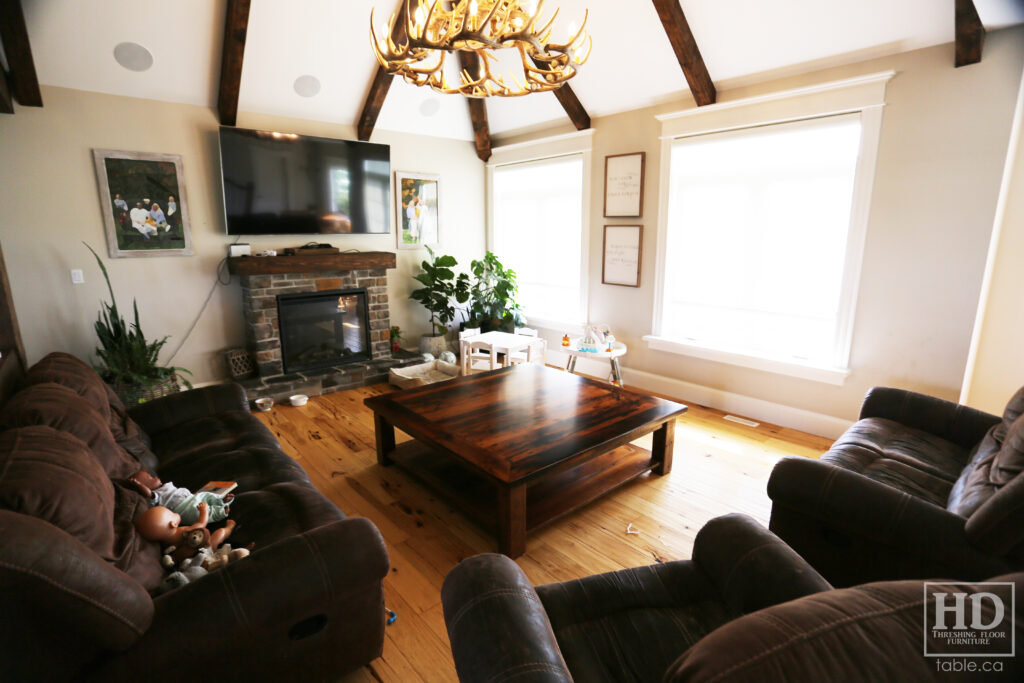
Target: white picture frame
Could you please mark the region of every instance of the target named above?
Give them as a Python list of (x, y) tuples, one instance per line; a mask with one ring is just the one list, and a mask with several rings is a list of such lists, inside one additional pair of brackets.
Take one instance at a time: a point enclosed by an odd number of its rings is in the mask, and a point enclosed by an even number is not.
[(395, 171), (396, 228), (396, 245), (398, 249), (416, 249), (426, 246), (435, 246), (439, 240), (440, 206), (440, 175), (415, 172)]

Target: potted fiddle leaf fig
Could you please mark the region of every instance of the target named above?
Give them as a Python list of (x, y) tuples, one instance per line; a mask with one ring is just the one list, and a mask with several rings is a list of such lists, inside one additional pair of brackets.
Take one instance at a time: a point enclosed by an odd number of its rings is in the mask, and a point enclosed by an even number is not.
[(153, 341), (147, 341), (140, 326), (137, 302), (133, 301), (134, 323), (128, 323), (121, 315), (117, 307), (108, 272), (96, 252), (86, 243), (87, 248), (92, 252), (104, 276), (110, 296), (110, 303), (101, 302), (102, 307), (95, 326), (100, 345), (95, 352), (102, 364), (96, 366), (96, 370), (126, 404), (131, 405), (179, 391), (179, 379), (187, 388), (192, 389), (190, 382), (181, 373), (192, 375), (189, 371), (180, 367), (161, 365), (158, 361), (159, 353), (168, 340), (167, 336)]
[(420, 303), (429, 311), (432, 333), (421, 337), (419, 348), (421, 353), (431, 353), (436, 356), (447, 350), (447, 340), (445, 336), (448, 330), (448, 326), (454, 319), (456, 310), (452, 299), (461, 304), (467, 302), (469, 295), (469, 279), (465, 273), (460, 273), (457, 277), (453, 269), (457, 264), (456, 258), (449, 255), (435, 255), (431, 249), (427, 247), (431, 260), (424, 260), (421, 264), (423, 271), (413, 277), (424, 286), (410, 292), (410, 298)]
[(521, 308), (516, 299), (518, 292), (517, 277), (515, 271), (504, 267), (492, 252), (487, 251), (484, 260), (472, 260), (471, 267), (474, 278), (470, 291), (470, 305), (468, 309), (468, 319), (464, 326), (474, 328), (478, 327), (485, 332), (495, 330), (500, 331), (513, 332), (515, 328), (525, 325), (526, 320), (522, 315)]

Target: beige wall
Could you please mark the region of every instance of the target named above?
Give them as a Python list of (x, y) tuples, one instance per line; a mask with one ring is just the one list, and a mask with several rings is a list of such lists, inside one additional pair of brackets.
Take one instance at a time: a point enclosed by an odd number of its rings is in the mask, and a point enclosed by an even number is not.
[(1024, 76), (1022, 76), (1017, 103), (1013, 137), (1007, 160), (984, 285), (979, 306), (975, 332), (961, 399), (965, 403), (996, 414), (1001, 414), (1009, 397), (1024, 384), (1024, 354), (1021, 350), (1024, 331), (1024, 270), (1021, 266), (1024, 255)]
[[(93, 325), (106, 290), (99, 270), (82, 242), (90, 243), (106, 261), (120, 306), (129, 313), (132, 297), (137, 298), (143, 330), (149, 338), (171, 335), (162, 360), (179, 344), (214, 283), (216, 269), (232, 239), (224, 235), (215, 116), (212, 109), (56, 88), (43, 88), (44, 108), (18, 108), (14, 116), (0, 116), (0, 234), (29, 363), (54, 350), (64, 350), (88, 359), (96, 344)], [(91, 149), (96, 148), (180, 154), (183, 160), (195, 257), (108, 259)], [(466, 264), (484, 251), (483, 165), (476, 157), (472, 143), (422, 136), (380, 133), (372, 141), (390, 143), (392, 169), (441, 174), (441, 248)], [(229, 287), (218, 286), (202, 318), (173, 363), (191, 369), (199, 383), (226, 375), (221, 353), (225, 348), (244, 344), (240, 291), (235, 277)], [(392, 323), (401, 326), (411, 340), (429, 329), (426, 311), (407, 299), (423, 250), (400, 250), (397, 270), (388, 272)], [(354, 139), (354, 127), (240, 113), (239, 126)], [(323, 237), (342, 249), (395, 251), (394, 226), (390, 235)], [(305, 243), (306, 238), (276, 238), (255, 239), (254, 248), (280, 248)], [(74, 267), (85, 271), (86, 284), (71, 285), (69, 272)]]
[[(845, 419), (855, 419), (865, 390), (875, 385), (895, 385), (956, 400), (962, 382), (1011, 125), (1024, 48), (1024, 27), (989, 34), (982, 63), (955, 70), (951, 44), (739, 88), (721, 84), (719, 103), (893, 69), (898, 73), (888, 84), (850, 361), (851, 374), (841, 387), (648, 349), (641, 336), (651, 333), (659, 201), (660, 125), (654, 115), (694, 107), (692, 100), (594, 119), (593, 173), (590, 232), (590, 320), (609, 323), (617, 338), (630, 345), (623, 366), (711, 388), (705, 395), (728, 392), (763, 401)], [(637, 221), (602, 219), (603, 166), (606, 155), (646, 151), (646, 170), (641, 288), (635, 289), (601, 284), (602, 228), (607, 223), (629, 224)], [(502, 140), (506, 145), (565, 131), (562, 126), (550, 132), (532, 132)], [(546, 335), (552, 344), (562, 330), (548, 330)]]

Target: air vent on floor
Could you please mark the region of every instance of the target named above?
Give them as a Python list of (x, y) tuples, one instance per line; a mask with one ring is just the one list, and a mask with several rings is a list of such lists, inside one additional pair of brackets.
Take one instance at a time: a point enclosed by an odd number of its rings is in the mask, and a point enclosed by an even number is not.
[(725, 420), (737, 423), (754, 428), (759, 427), (761, 423), (739, 417), (727, 414), (724, 417)]

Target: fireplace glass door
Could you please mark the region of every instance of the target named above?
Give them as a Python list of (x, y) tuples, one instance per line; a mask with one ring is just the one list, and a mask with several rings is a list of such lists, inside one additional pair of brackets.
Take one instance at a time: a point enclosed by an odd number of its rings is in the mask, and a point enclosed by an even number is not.
[(279, 327), (284, 369), (286, 373), (325, 368), (371, 359), (365, 288), (278, 296)]

